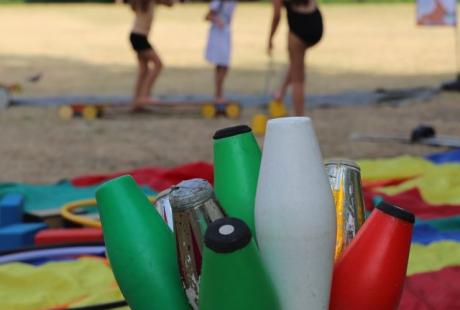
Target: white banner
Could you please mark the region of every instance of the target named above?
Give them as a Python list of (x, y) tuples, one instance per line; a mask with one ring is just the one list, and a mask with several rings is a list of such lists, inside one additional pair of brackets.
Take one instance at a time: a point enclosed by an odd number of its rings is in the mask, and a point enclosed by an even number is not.
[(456, 0), (417, 0), (417, 24), (424, 26), (456, 26), (457, 22), (456, 4)]

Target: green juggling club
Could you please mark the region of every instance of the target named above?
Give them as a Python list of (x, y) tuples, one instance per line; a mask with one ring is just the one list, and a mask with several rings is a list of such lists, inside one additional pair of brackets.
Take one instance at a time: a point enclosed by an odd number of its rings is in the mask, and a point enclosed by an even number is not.
[(270, 310), (276, 310), (280, 309), (276, 293), (262, 261), (248, 226), (241, 220), (234, 218), (223, 218), (217, 220), (209, 225), (206, 231), (202, 271), (200, 280), (199, 305), (199, 310), (253, 310), (257, 309)]
[(240, 218), (248, 225), (253, 235), (255, 236), (254, 208), (257, 183), (261, 158), (261, 152), (259, 147), (250, 127), (243, 125), (218, 130), (214, 136), (214, 187), (216, 196), (224, 209), (229, 216)]
[(131, 176), (122, 176), (105, 183), (98, 188), (96, 194), (108, 256), (117, 281), (130, 307), (134, 310), (150, 310), (154, 309), (171, 310), (184, 310), (189, 308), (181, 283), (177, 262), (174, 236), (142, 191)]

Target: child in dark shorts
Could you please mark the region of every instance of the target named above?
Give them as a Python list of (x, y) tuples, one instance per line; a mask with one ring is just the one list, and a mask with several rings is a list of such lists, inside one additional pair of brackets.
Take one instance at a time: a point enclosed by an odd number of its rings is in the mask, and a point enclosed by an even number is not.
[(281, 17), (281, 10), (284, 4), (287, 12), (287, 20), (289, 28), (288, 39), (289, 67), (282, 84), (279, 90), (274, 94), (274, 99), (278, 101), (282, 100), (287, 90), (288, 86), (292, 86), (292, 93), (294, 112), (295, 116), (303, 116), (305, 107), (305, 93), (304, 89), (305, 85), (305, 58), (306, 52), (320, 41), (323, 35), (323, 19), (316, 0), (272, 0), (273, 10), (273, 16), (270, 28), (268, 43), (268, 52), (271, 53), (273, 46), (273, 38), (278, 27)]
[(133, 49), (136, 53), (138, 64), (138, 72), (133, 99), (133, 112), (146, 112), (145, 104), (154, 103), (155, 99), (151, 97), (151, 91), (163, 67), (162, 62), (158, 54), (148, 40), (148, 36), (150, 32), (153, 18), (155, 2), (169, 6), (172, 6), (172, 1), (168, 0), (159, 1), (147, 0), (130, 0), (131, 7), (135, 15), (134, 23), (129, 38)]

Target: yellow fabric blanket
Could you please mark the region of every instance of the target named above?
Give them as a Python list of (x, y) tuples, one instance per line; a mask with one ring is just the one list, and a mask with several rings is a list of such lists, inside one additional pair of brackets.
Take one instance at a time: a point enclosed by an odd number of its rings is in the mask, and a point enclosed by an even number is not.
[(424, 272), (436, 271), (449, 266), (455, 266), (460, 265), (460, 243), (451, 241), (444, 241), (440, 242), (432, 243), (428, 245), (412, 244), (410, 254), (407, 275), (411, 275)]
[(364, 181), (379, 181), (393, 179), (402, 179), (414, 177), (422, 174), (435, 165), (431, 162), (420, 157), (406, 156), (397, 157), (384, 159), (361, 160), (357, 161), (361, 169), (361, 176)]
[(13, 263), (0, 265), (0, 309), (29, 310), (42, 310), (56, 308), (64, 309), (68, 307), (75, 307), (123, 300), (124, 298), (118, 288), (112, 272), (105, 259), (86, 257), (74, 261), (56, 262), (51, 262), (37, 267), (22, 263)]

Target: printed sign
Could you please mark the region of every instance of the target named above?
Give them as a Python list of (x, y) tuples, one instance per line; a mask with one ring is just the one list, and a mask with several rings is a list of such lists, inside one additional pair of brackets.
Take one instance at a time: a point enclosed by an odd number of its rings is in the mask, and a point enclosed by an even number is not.
[(424, 26), (456, 26), (457, 22), (456, 5), (456, 0), (417, 0), (417, 24)]

